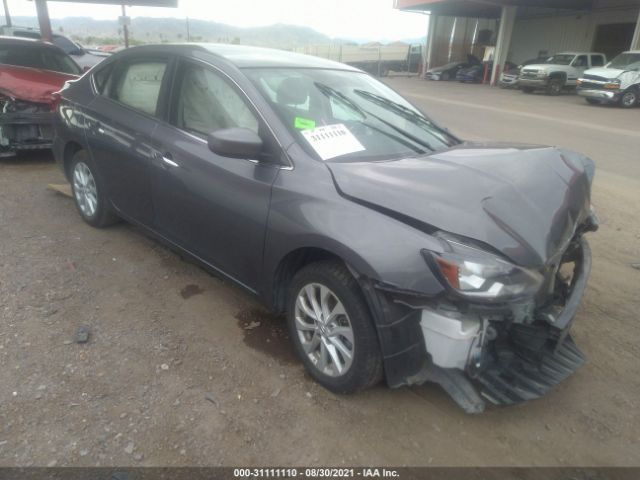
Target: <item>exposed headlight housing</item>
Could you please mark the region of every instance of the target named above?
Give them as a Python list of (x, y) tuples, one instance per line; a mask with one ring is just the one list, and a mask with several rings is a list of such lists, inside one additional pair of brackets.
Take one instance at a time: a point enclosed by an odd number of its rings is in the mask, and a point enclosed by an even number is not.
[(479, 301), (494, 302), (500, 302), (533, 297), (538, 293), (544, 281), (543, 275), (537, 271), (520, 267), (498, 256), (475, 247), (462, 243), (457, 239), (446, 234), (438, 235), (444, 246), (444, 252), (435, 252), (427, 250), (422, 250), (423, 255), (434, 272), (449, 287), (456, 293), (462, 296)]
[(615, 90), (620, 88), (621, 82), (619, 79), (611, 79), (613, 80), (609, 80), (604, 84), (604, 88), (607, 89)]

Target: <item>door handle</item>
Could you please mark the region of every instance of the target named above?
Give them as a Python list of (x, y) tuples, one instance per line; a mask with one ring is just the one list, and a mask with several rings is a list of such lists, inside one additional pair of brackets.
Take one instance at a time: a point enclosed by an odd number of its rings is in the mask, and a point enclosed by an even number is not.
[(169, 167), (174, 168), (179, 167), (179, 164), (174, 161), (172, 159), (170, 154), (167, 154), (163, 155), (159, 155), (162, 162), (162, 166), (165, 168)]

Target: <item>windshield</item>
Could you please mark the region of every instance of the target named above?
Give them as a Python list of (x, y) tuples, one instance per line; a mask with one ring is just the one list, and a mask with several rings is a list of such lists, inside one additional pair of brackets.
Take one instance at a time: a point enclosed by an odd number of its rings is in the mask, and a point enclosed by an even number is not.
[[(279, 68), (275, 69), (244, 69), (247, 75), (273, 107), (284, 123), (307, 151), (325, 160), (348, 161), (379, 160), (421, 155), (450, 147), (458, 143), (456, 139), (437, 126), (391, 89), (364, 73), (332, 70)], [(322, 148), (313, 140), (326, 140)]]
[(554, 55), (546, 59), (543, 63), (547, 64), (564, 65), (569, 65), (571, 62), (575, 57), (575, 55), (560, 54), (558, 55)]
[(640, 68), (640, 53), (622, 53), (613, 59), (608, 66), (609, 68), (613, 68), (625, 70), (634, 70)]

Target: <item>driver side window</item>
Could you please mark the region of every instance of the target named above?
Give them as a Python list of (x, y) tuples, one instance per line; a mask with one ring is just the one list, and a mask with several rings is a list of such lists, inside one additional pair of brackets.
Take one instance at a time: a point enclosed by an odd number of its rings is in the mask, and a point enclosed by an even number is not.
[(586, 55), (579, 55), (573, 62), (573, 66), (579, 68), (588, 66), (588, 59)]
[(216, 130), (236, 127), (247, 128), (257, 133), (259, 129), (259, 121), (237, 91), (219, 74), (203, 66), (192, 64), (186, 64), (178, 87), (177, 100), (173, 114), (172, 123), (179, 128), (189, 132), (205, 136)]

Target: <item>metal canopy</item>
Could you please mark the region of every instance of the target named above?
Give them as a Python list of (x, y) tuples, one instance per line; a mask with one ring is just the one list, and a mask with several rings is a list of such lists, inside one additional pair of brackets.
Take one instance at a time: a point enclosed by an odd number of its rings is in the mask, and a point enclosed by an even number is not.
[(96, 4), (115, 5), (138, 6), (159, 7), (176, 8), (178, 5), (178, 0), (55, 0), (56, 2), (73, 3), (83, 3)]
[(593, 7), (593, 0), (395, 0), (395, 7), (402, 10), (425, 11), (429, 11), (436, 15), (478, 18), (496, 18), (500, 17), (502, 6), (515, 6), (549, 8), (568, 10), (591, 10)]

